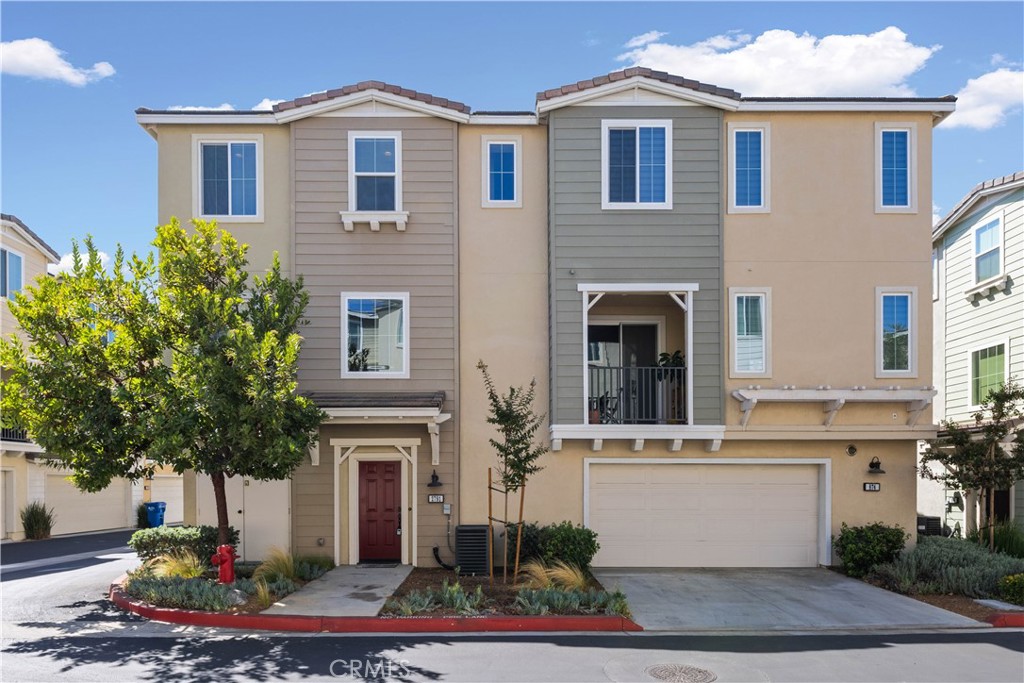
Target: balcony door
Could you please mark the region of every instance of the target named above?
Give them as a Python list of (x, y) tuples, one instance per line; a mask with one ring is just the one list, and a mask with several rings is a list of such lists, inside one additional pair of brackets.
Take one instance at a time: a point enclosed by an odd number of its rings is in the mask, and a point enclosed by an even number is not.
[(598, 422), (627, 424), (654, 423), (659, 420), (658, 392), (656, 372), (659, 349), (659, 327), (658, 323), (595, 322), (588, 326), (588, 371), (590, 375), (590, 393), (591, 415), (596, 409)]

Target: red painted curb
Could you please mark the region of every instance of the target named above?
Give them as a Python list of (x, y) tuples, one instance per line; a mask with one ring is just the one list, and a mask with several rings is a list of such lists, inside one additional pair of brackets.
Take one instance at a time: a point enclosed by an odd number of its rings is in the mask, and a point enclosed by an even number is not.
[(415, 617), (341, 617), (251, 614), (230, 614), (157, 607), (133, 599), (122, 590), (119, 582), (110, 586), (109, 598), (120, 608), (152, 620), (185, 625), (278, 631), (348, 633), (387, 633), (556, 631), (603, 632), (643, 631), (642, 627), (631, 620), (617, 616), (543, 616)]
[(1000, 628), (1024, 627), (1024, 612), (1011, 612), (1007, 613), (998, 613), (990, 616), (986, 619), (992, 626)]

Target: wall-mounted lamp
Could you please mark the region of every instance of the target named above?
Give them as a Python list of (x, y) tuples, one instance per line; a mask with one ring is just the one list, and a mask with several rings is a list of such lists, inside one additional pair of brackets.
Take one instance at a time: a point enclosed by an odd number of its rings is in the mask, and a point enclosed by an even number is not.
[(435, 488), (443, 485), (439, 478), (435, 469), (432, 473), (430, 482), (427, 485), (427, 487)]
[(954, 509), (961, 511), (965, 509), (964, 501), (959, 491), (955, 491), (951, 499), (946, 504), (946, 514), (950, 513)]
[(885, 472), (882, 468), (880, 461), (878, 457), (873, 457), (869, 464), (868, 473), (873, 474), (884, 474)]
[(853, 444), (849, 444), (845, 450), (846, 454), (851, 457), (856, 455), (858, 451), (857, 447)]

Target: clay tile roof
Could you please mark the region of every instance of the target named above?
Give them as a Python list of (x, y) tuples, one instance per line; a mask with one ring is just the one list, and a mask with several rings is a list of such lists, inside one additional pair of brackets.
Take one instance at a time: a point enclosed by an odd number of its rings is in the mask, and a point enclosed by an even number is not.
[(47, 256), (50, 256), (55, 262), (60, 260), (60, 255), (37, 234), (21, 221), (20, 219), (13, 215), (0, 213), (0, 219), (7, 221), (16, 225), (26, 232), (29, 236), (48, 252)]
[(276, 104), (273, 108), (274, 112), (286, 111), (314, 103), (326, 101), (369, 90), (376, 90), (396, 95), (435, 106), (453, 110), (465, 114), (469, 114), (471, 110), (469, 106), (463, 103), (420, 92), (382, 81), (370, 80), (342, 87)]
[(681, 87), (718, 96), (737, 100), (741, 99), (740, 94), (733, 90), (709, 84), (704, 83), (659, 71), (654, 71), (645, 67), (630, 67), (630, 68), (540, 92), (536, 95), (538, 101), (548, 100), (565, 95), (636, 77), (643, 77)]

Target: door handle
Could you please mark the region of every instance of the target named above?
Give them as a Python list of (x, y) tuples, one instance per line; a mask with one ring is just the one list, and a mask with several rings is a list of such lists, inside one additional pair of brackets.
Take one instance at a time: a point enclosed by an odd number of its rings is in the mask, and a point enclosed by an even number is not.
[(402, 519), (402, 513), (400, 509), (397, 514), (397, 522), (396, 535), (402, 535), (402, 525), (401, 527)]
[(240, 510), (237, 510), (237, 514), (243, 514), (243, 510), (242, 509), (238, 509)]

